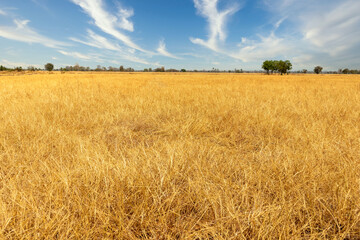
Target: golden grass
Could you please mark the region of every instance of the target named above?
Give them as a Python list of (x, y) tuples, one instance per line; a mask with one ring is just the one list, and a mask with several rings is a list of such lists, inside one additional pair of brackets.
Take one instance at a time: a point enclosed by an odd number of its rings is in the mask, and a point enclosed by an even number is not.
[(260, 239), (360, 239), (360, 77), (340, 75), (301, 75), (278, 76), (230, 74), (148, 74), (73, 73), (69, 74), (43, 74), (0, 77), (0, 238), (19, 239)]

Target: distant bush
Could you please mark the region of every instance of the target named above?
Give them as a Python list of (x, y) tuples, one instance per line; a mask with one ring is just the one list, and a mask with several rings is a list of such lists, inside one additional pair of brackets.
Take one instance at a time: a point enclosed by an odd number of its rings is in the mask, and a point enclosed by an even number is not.
[(157, 68), (153, 71), (158, 72), (165, 72), (165, 67), (160, 67), (162, 68)]
[(316, 74), (320, 74), (322, 72), (323, 68), (324, 67), (318, 66), (317, 65), (314, 69), (314, 71)]
[(52, 63), (48, 63), (44, 66), (45, 68), (45, 70), (50, 71), (52, 71), (54, 69), (54, 65)]
[(7, 68), (1, 65), (0, 66), (0, 71), (4, 71), (9, 70)]

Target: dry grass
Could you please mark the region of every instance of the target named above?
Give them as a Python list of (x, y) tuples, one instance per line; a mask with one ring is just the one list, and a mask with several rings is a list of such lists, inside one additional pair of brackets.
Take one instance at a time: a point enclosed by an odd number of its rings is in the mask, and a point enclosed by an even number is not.
[(277, 239), (360, 239), (360, 76), (321, 75), (283, 76), (211, 74), (74, 74), (44, 74), (0, 77), (0, 238), (19, 239)]

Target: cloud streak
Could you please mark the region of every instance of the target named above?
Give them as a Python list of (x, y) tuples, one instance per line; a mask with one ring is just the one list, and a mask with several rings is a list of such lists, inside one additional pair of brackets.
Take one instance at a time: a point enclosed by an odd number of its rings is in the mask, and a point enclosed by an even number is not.
[(91, 30), (87, 30), (88, 36), (87, 35), (85, 42), (84, 40), (80, 40), (76, 38), (70, 38), (70, 40), (89, 46), (100, 49), (103, 49), (115, 52), (117, 58), (122, 58), (130, 61), (147, 65), (152, 65), (149, 62), (141, 58), (137, 57), (132, 54), (134, 54), (131, 48), (129, 48), (125, 49), (117, 44), (110, 41), (104, 37), (99, 35), (95, 33)]
[(60, 48), (64, 46), (68, 46), (69, 44), (49, 38), (38, 33), (27, 25), (31, 21), (29, 20), (24, 20), (14, 19), (13, 22), (16, 26), (0, 26), (0, 37), (1, 37), (12, 40), (28, 43), (38, 43), (51, 48)]
[(195, 7), (197, 10), (198, 14), (206, 19), (208, 23), (208, 27), (209, 35), (207, 40), (196, 38), (190, 38), (192, 43), (201, 45), (206, 47), (214, 51), (219, 51), (219, 45), (218, 47), (219, 42), (223, 42), (227, 39), (226, 28), (226, 24), (230, 16), (237, 12), (240, 8), (239, 5), (234, 5), (224, 10), (220, 11), (219, 12), (218, 5), (219, 0), (194, 0)]
[(171, 58), (178, 59), (182, 59), (168, 52), (166, 48), (166, 45), (164, 41), (165, 40), (161, 40), (159, 43), (159, 47), (157, 48), (157, 52), (164, 56)]
[(0, 61), (0, 65), (4, 65), (3, 66), (12, 68), (17, 67), (21, 67), (26, 68), (30, 66), (32, 66), (38, 68), (42, 68), (43, 66), (44, 65), (34, 64), (30, 64), (22, 62), (17, 62), (9, 61), (5, 59), (4, 59)]
[(94, 33), (93, 31), (88, 29), (87, 31), (88, 35), (86, 39), (86, 41), (80, 40), (76, 38), (71, 37), (70, 40), (86, 45), (97, 48), (102, 49), (104, 49), (116, 51), (122, 51), (122, 48), (117, 44), (111, 42), (107, 39), (104, 37)]
[(94, 57), (94, 56), (87, 55), (77, 52), (69, 52), (61, 50), (58, 50), (58, 52), (66, 56), (74, 57), (75, 58), (88, 61), (90, 60), (94, 60), (99, 61), (98, 57)]
[(239, 49), (237, 52), (229, 54), (231, 57), (242, 60), (244, 62), (261, 61), (270, 58), (276, 58), (292, 51), (292, 54), (296, 54), (298, 51), (293, 51), (293, 47), (290, 42), (283, 38), (277, 37), (273, 32), (267, 37), (260, 36), (260, 41), (253, 41), (243, 38), (242, 43), (238, 45)]
[[(286, 13), (288, 17), (294, 24), (294, 29), (299, 29), (299, 33), (303, 36), (303, 44), (310, 44), (319, 51), (329, 54), (331, 56), (337, 56), (357, 46), (360, 41), (360, 14), (359, 16), (360, 2), (357, 0), (345, 0), (341, 1), (329, 0), (320, 0), (316, 1), (308, 0), (299, 1), (289, 0), (263, 0), (267, 7), (268, 6), (271, 11), (279, 15)], [(275, 8), (271, 7), (273, 6), (278, 6)]]
[(87, 14), (94, 20), (94, 24), (100, 29), (104, 32), (110, 35), (123, 42), (127, 46), (142, 52), (148, 52), (143, 49), (131, 40), (131, 38), (120, 31), (120, 29), (129, 31), (133, 31), (133, 24), (127, 19), (133, 15), (133, 11), (125, 9), (119, 8), (119, 13), (117, 17), (105, 10), (103, 0), (70, 0), (74, 3), (80, 6), (86, 14)]
[(6, 16), (8, 14), (6, 12), (0, 9), (0, 15)]

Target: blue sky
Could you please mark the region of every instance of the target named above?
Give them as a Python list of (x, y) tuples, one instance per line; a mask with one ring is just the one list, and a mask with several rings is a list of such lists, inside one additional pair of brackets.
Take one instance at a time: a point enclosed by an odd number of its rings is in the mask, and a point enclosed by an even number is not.
[(53, 62), (56, 68), (78, 63), (84, 66), (96, 67), (97, 65), (118, 67), (121, 65), (138, 69), (162, 66), (167, 68), (206, 69), (216, 68), (223, 69), (240, 69), (253, 70), (260, 69), (263, 61), (267, 59), (288, 59), (292, 61), (294, 70), (311, 69), (317, 65), (323, 66), (325, 70), (335, 70), (346, 67), (360, 70), (360, 0), (186, 0), (4, 0), (0, 0), (0, 64), (11, 67), (16, 66), (34, 66), (41, 67), (48, 62)]

